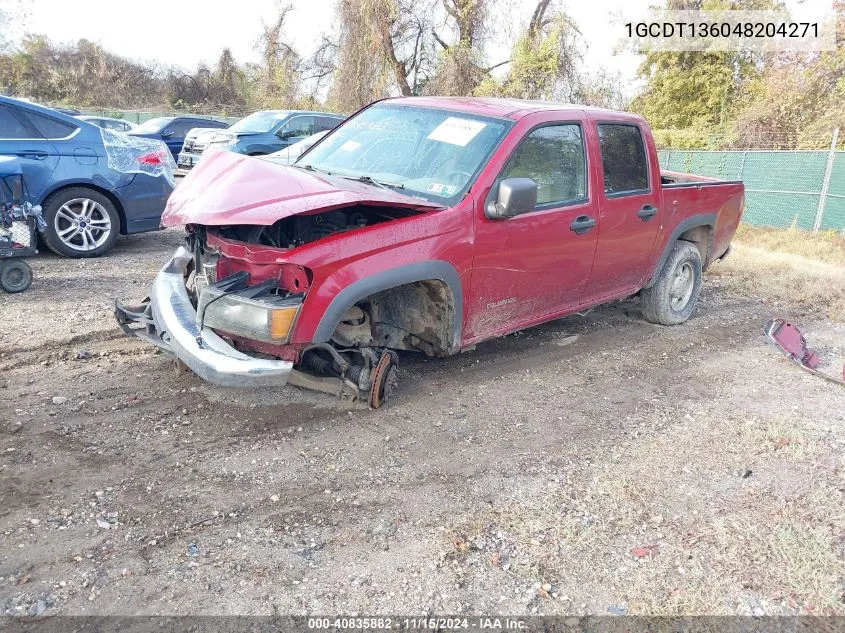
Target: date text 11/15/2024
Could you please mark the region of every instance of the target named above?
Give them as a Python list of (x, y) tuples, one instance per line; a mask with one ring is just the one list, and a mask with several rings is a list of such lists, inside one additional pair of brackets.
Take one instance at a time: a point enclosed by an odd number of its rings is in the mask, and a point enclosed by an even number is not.
[(454, 630), (510, 631), (524, 631), (528, 629), (525, 621), (517, 618), (499, 617), (343, 617), (313, 617), (308, 619), (307, 624), (309, 630), (383, 631), (400, 630), (429, 630), (433, 631)]

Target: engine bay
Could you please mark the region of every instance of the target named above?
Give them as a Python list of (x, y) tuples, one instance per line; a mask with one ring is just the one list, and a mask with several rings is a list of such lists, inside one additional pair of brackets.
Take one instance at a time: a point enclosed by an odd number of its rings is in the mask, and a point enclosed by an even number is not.
[(296, 215), (282, 219), (269, 226), (251, 225), (230, 225), (220, 227), (219, 233), (222, 237), (248, 243), (287, 249), (293, 248), (317, 241), (335, 233), (346, 232), (418, 214), (419, 212), (412, 209), (370, 205), (353, 205), (323, 212), (304, 215)]

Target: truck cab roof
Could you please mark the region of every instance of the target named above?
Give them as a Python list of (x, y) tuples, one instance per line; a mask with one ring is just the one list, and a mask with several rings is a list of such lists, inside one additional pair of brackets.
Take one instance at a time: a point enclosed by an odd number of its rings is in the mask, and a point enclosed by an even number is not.
[(596, 117), (608, 116), (617, 119), (623, 119), (638, 123), (645, 122), (642, 117), (635, 114), (579, 104), (505, 98), (479, 97), (429, 97), (406, 97), (390, 98), (383, 101), (398, 104), (451, 110), (479, 115), (518, 120), (530, 114), (547, 111), (570, 111)]

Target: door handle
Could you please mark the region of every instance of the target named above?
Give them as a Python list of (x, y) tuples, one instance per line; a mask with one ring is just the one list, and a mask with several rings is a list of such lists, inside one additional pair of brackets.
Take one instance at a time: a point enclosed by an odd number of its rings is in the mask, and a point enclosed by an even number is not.
[(595, 227), (597, 223), (595, 219), (585, 215), (580, 215), (570, 225), (570, 229), (574, 232), (579, 235), (583, 234)]
[(42, 160), (48, 157), (48, 153), (46, 151), (33, 150), (29, 151), (25, 151), (17, 152), (16, 155), (23, 158), (26, 158)]
[(647, 204), (642, 207), (638, 213), (638, 217), (644, 221), (648, 221), (654, 216), (658, 213), (658, 209), (652, 206)]

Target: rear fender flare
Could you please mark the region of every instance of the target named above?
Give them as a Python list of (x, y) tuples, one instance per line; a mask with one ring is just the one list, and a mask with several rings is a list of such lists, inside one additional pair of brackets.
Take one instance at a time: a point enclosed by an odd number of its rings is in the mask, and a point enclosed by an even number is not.
[(451, 351), (457, 350), (460, 345), (463, 313), (461, 283), (457, 271), (450, 263), (440, 260), (426, 260), (383, 271), (360, 279), (341, 290), (332, 300), (322, 316), (313, 336), (312, 342), (317, 343), (328, 342), (347, 310), (358, 302), (376, 293), (410, 283), (436, 279), (446, 284), (450, 289), (454, 303), (454, 311), (451, 342)]
[(662, 251), (650, 279), (644, 288), (651, 288), (656, 281), (669, 255), (682, 234), (691, 229), (703, 226), (708, 226), (711, 230), (711, 241), (715, 230), (717, 215), (716, 213), (705, 213), (695, 215), (685, 219), (678, 224), (673, 230)]

